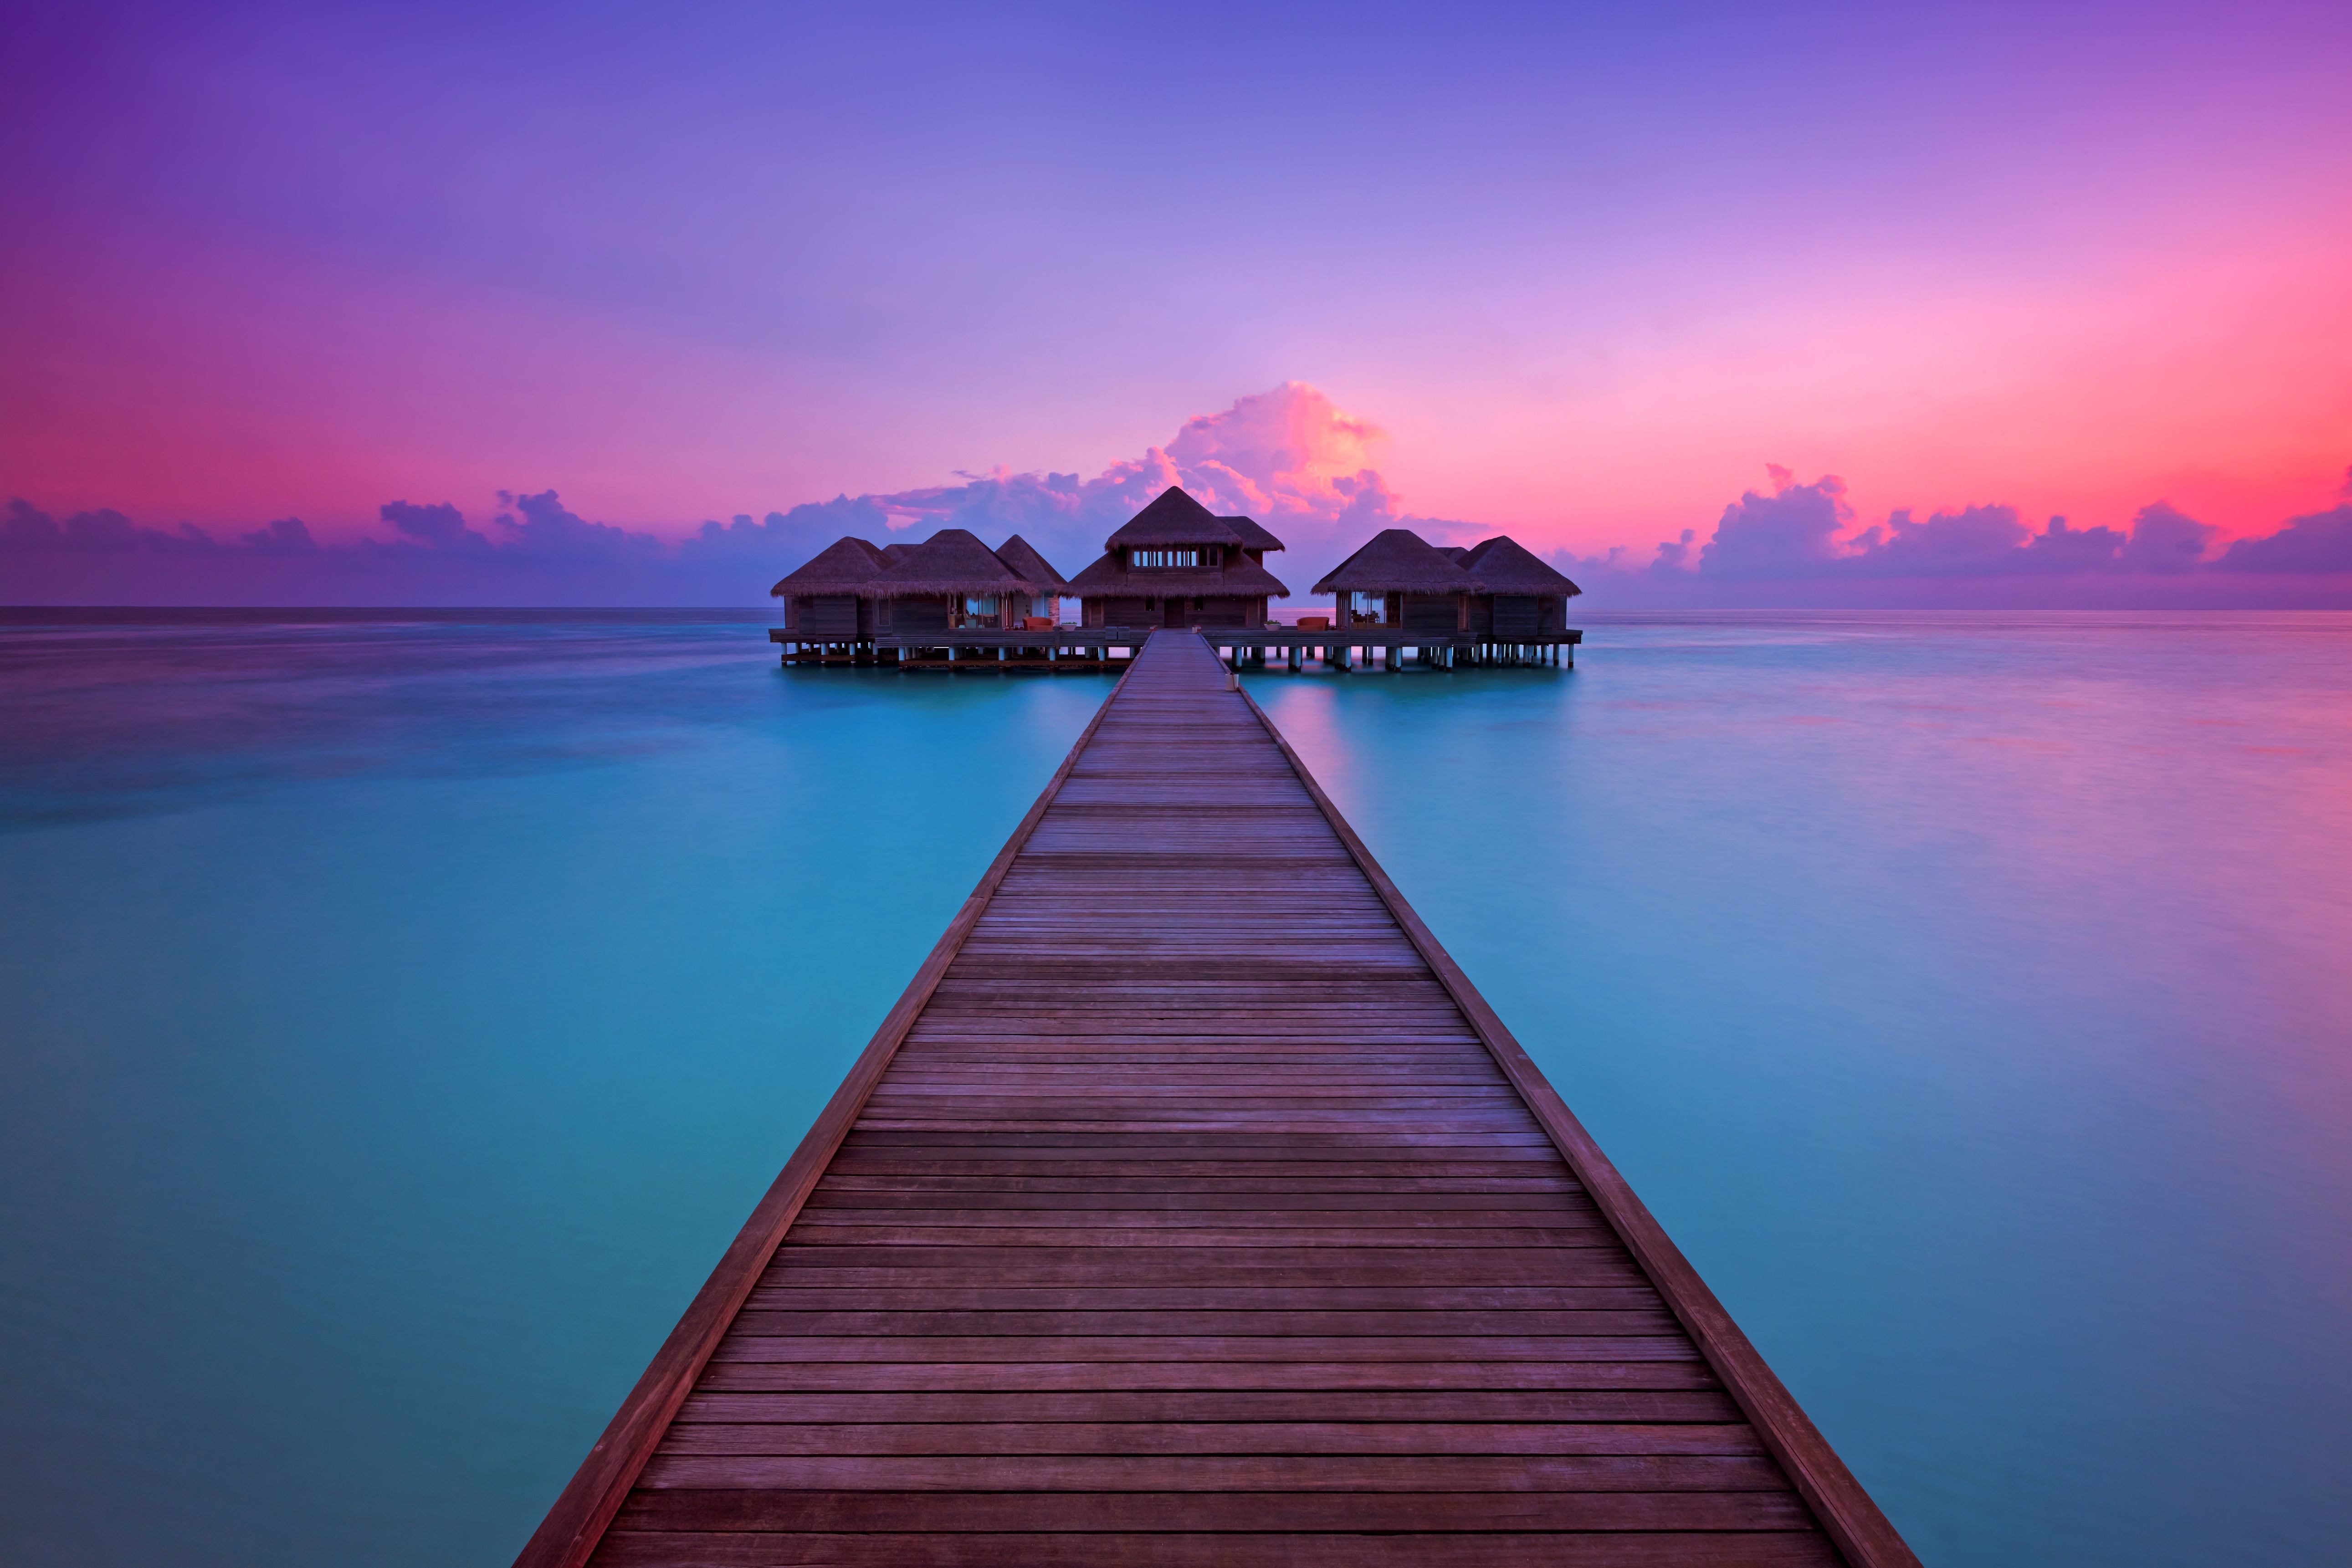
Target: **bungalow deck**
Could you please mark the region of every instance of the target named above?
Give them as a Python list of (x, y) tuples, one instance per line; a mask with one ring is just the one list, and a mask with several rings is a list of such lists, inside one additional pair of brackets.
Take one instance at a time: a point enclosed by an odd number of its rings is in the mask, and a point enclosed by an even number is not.
[(1909, 1568), (1916, 1560), (1824, 1441), (1202, 637), (1153, 636), (979, 884), (518, 1561), (525, 1568), (596, 1564), (1110, 1565), (1832, 1564)]
[[(882, 634), (854, 640), (828, 640), (781, 627), (768, 634), (785, 665), (849, 665), (963, 673), (1087, 673), (1123, 668), (1157, 627), (1063, 627), (1048, 630), (960, 629), (951, 633)], [(1336, 668), (1361, 667), (1393, 672), (1415, 663), (1425, 668), (1542, 664), (1571, 666), (1581, 630), (1515, 635), (1508, 642), (1470, 634), (1446, 636), (1391, 626), (1360, 626), (1341, 632), (1269, 626), (1258, 628), (1202, 627), (1200, 635), (1239, 664), (1269, 668), (1276, 656), (1294, 672), (1309, 658)]]

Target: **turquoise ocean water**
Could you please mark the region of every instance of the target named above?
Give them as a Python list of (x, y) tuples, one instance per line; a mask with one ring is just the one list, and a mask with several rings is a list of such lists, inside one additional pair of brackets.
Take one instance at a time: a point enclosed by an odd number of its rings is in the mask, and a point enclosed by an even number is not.
[[(1106, 679), (953, 679), (776, 668), (754, 615), (16, 613), (0, 612), (0, 1552), (21, 1564), (502, 1564), (517, 1549), (1109, 684)], [(2352, 616), (1592, 616), (1578, 670), (1248, 678), (1344, 810), (1930, 1565), (2322, 1564), (2352, 1553)]]

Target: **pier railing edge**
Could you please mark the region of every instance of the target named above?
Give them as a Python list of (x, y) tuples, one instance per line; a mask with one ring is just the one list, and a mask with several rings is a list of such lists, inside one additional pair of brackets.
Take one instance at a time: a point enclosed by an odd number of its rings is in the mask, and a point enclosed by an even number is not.
[(1917, 1558), (1554, 1089), (1392, 882), (1279, 730), (1245, 689), (1236, 690), (1276, 745), (1391, 914), (1445, 988), (1613, 1228), (1632, 1251), (1853, 1568), (1921, 1568)]
[(1135, 666), (1131, 660), (883, 1022), (542, 1521), (517, 1558), (515, 1568), (583, 1568), (674, 1417), (950, 964), (1119, 695)]

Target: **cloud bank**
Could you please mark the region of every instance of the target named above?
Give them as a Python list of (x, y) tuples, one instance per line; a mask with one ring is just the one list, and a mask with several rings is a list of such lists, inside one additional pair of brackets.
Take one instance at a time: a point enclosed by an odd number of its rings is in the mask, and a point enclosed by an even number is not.
[(1803, 484), (1788, 468), (1768, 464), (1769, 490), (1748, 490), (1722, 511), (1711, 538), (1701, 545), (1694, 529), (1658, 544), (1648, 563), (1632, 562), (1623, 549), (1581, 559), (1561, 551), (1553, 557), (1600, 601), (1645, 606), (1779, 605), (2194, 606), (2352, 607), (2352, 473), (2347, 473), (2341, 505), (2292, 520), (2268, 536), (2238, 540), (2215, 552), (2218, 531), (2160, 500), (2141, 508), (2126, 529), (2073, 526), (2065, 517), (2051, 517), (2035, 531), (2011, 504), (1976, 504), (1920, 518), (1906, 508), (1857, 531), (1843, 479), (1831, 474)]
[[(662, 535), (589, 520), (565, 507), (557, 490), (499, 492), (497, 511), (478, 523), (449, 501), (388, 500), (378, 509), (382, 535), (329, 543), (292, 516), (219, 536), (189, 523), (152, 528), (108, 509), (56, 517), (17, 499), (0, 516), (0, 602), (28, 604), (477, 605), (756, 605), (771, 582), (845, 532), (882, 542), (961, 526), (993, 541), (1018, 531), (1071, 575), (1098, 553), (1104, 537), (1166, 486), (1180, 483), (1216, 511), (1255, 516), (1290, 546), (1271, 563), (1302, 605), (1310, 584), (1349, 551), (1382, 527), (1409, 526), (1441, 543), (1468, 542), (1495, 530), (1406, 511), (1374, 464), (1387, 437), (1308, 384), (1294, 381), (1186, 422), (1171, 440), (1094, 475), (992, 470), (946, 485), (810, 502)], [(2158, 500), (2120, 529), (2050, 518), (2036, 531), (2009, 504), (1975, 504), (1919, 517), (1906, 508), (1860, 528), (1838, 476), (1801, 483), (1790, 469), (1768, 465), (1769, 484), (1727, 505), (1707, 539), (1686, 528), (1643, 562), (1622, 548), (1599, 557), (1552, 556), (1585, 586), (1593, 608), (1763, 605), (2352, 605), (2352, 477), (2341, 504), (2215, 550), (2217, 530)]]

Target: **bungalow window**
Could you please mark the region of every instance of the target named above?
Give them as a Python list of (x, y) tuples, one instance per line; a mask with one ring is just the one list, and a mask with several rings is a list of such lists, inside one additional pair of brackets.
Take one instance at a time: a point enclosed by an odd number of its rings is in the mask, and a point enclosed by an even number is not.
[(1129, 564), (1131, 568), (1167, 568), (1197, 567), (1202, 564), (1202, 551), (1196, 549), (1134, 550), (1129, 551)]

